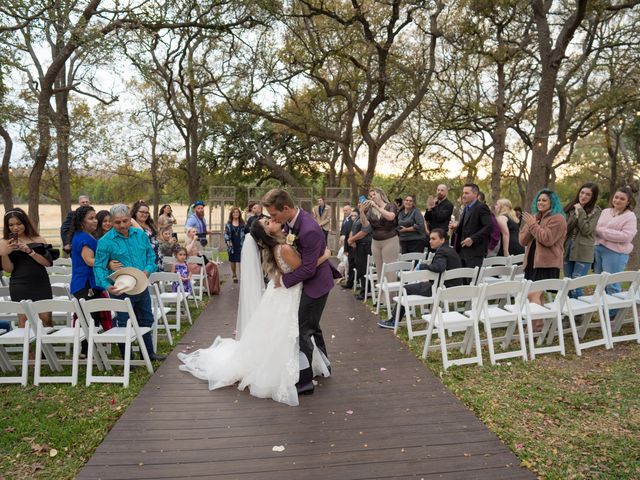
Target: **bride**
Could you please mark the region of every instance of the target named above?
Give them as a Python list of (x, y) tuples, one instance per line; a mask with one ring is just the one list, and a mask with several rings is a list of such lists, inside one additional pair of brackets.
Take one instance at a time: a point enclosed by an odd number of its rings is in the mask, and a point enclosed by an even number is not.
[[(259, 291), (264, 280), (259, 267), (242, 268), (240, 310), (252, 313), (241, 322), (239, 317), (238, 339), (217, 337), (211, 347), (188, 354), (179, 353), (178, 358), (184, 363), (179, 368), (190, 373), (196, 377), (208, 381), (210, 390), (225, 387), (239, 382), (239, 390), (249, 387), (251, 395), (261, 398), (269, 398), (293, 406), (298, 405), (296, 386), (300, 369), (308, 365), (306, 356), (300, 354), (298, 341), (299, 331), (297, 314), (301, 295), (301, 283), (288, 289), (280, 284), (280, 274), (290, 272), (301, 266), (301, 260), (295, 249), (285, 243), (282, 225), (263, 217), (251, 225), (251, 236), (255, 242), (246, 241), (242, 249), (260, 249), (262, 253), (262, 270), (271, 279), (256, 308), (251, 308), (242, 297), (243, 286), (251, 285), (254, 292)], [(312, 366), (315, 375), (329, 376), (328, 360), (316, 347), (313, 354)], [(329, 250), (318, 260), (318, 264), (327, 260), (330, 254)]]

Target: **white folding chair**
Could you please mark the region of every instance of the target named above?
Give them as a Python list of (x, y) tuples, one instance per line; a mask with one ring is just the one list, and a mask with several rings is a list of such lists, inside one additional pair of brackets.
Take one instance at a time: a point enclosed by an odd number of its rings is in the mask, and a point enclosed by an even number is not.
[(414, 263), (411, 261), (396, 261), (398, 262), (383, 263), (378, 282), (376, 296), (377, 300), (376, 305), (376, 315), (379, 314), (381, 300), (381, 296), (384, 294), (388, 320), (390, 320), (392, 315), (391, 308), (390, 296), (392, 292), (399, 292), (401, 285), (400, 281), (389, 282), (386, 277), (390, 273), (394, 273), (398, 276), (401, 271), (411, 271), (414, 267)]
[(419, 252), (409, 252), (411, 253), (399, 254), (398, 259), (398, 261), (412, 261), (415, 263), (426, 261), (427, 255), (426, 251), (421, 253)]
[(494, 256), (492, 257), (487, 257), (483, 259), (482, 267), (503, 266), (507, 266), (508, 264), (508, 257), (500, 256)]
[[(84, 331), (81, 327), (81, 323), (86, 321), (79, 307), (78, 301), (74, 298), (73, 300), (43, 300), (27, 303), (31, 325), (36, 325), (36, 344), (34, 366), (34, 386), (43, 383), (69, 383), (73, 386), (77, 385), (80, 349), (80, 342), (85, 339)], [(42, 352), (44, 351), (52, 370), (62, 371), (61, 363), (55, 355), (53, 348), (46, 348), (55, 344), (72, 345), (72, 371), (71, 376), (41, 376), (42, 360)], [(77, 319), (75, 326), (67, 326), (53, 330), (44, 328), (39, 313), (59, 313), (64, 312), (71, 316), (76, 313)]]
[(476, 283), (477, 284), (485, 283), (489, 284), (499, 282), (509, 281), (513, 279), (513, 275), (516, 267), (506, 266), (483, 266), (480, 270)]
[[(562, 312), (568, 316), (576, 353), (579, 357), (584, 349), (603, 345), (608, 349), (612, 347), (609, 341), (609, 335), (603, 311), (603, 302), (602, 298), (607, 274), (594, 274), (568, 279), (567, 291), (586, 288), (593, 289), (593, 294), (574, 298), (567, 297)], [(600, 329), (600, 338), (585, 342), (581, 342), (588, 329), (595, 326)], [(552, 327), (549, 333), (547, 343), (551, 343), (556, 332)], [(579, 328), (576, 323), (576, 319), (579, 315), (583, 319)], [(598, 317), (596, 322), (592, 324), (591, 319), (595, 313)]]
[(49, 276), (49, 281), (52, 286), (56, 285), (57, 286), (69, 286), (71, 282), (71, 279), (72, 275), (70, 274), (53, 274)]
[[(149, 277), (149, 282), (153, 284), (157, 284), (160, 292), (160, 297), (164, 305), (170, 307), (175, 306), (175, 313), (176, 323), (169, 326), (173, 329), (180, 332), (182, 310), (184, 307), (189, 323), (193, 324), (191, 317), (188, 302), (188, 296), (183, 287), (181, 278), (178, 273), (162, 272), (154, 272)], [(176, 285), (177, 291), (173, 292), (173, 285)]]
[[(495, 365), (496, 361), (510, 358), (521, 357), (523, 361), (527, 361), (526, 343), (522, 321), (522, 305), (527, 296), (529, 285), (528, 281), (503, 281), (497, 283), (485, 284), (480, 301), (479, 320), (483, 325), (487, 336), (487, 343), (491, 365)], [(506, 328), (506, 332), (502, 340), (502, 349), (506, 350), (511, 342), (515, 330), (518, 330), (519, 349), (495, 353), (494, 339), (493, 328)], [(508, 306), (500, 307), (500, 301), (505, 297), (515, 299)], [(465, 312), (468, 316), (471, 312)]]
[(53, 266), (45, 267), (48, 274), (52, 275), (53, 274), (67, 275), (71, 275), (72, 271), (70, 266), (58, 265), (51, 265)]
[(191, 281), (194, 299), (195, 299), (196, 307), (198, 306), (198, 301), (202, 301), (204, 293), (205, 291), (209, 296), (209, 286), (205, 268), (206, 266), (204, 257), (198, 256), (192, 256), (187, 259), (187, 265), (195, 264), (199, 266), (199, 273), (192, 273)]
[(453, 280), (466, 280), (468, 285), (475, 285), (479, 270), (479, 267), (470, 268), (466, 267), (447, 270), (440, 275), (440, 281), (439, 286), (445, 286), (445, 282)]
[[(442, 287), (438, 288), (432, 313), (423, 315), (423, 319), (427, 324), (427, 332), (422, 357), (426, 358), (431, 347), (431, 341), (435, 328), (440, 341), (440, 347), (444, 370), (448, 369), (452, 365), (462, 365), (475, 363), (479, 365), (483, 364), (478, 323), (479, 307), (479, 302), (484, 286), (461, 286), (448, 288)], [(460, 346), (461, 353), (467, 352), (470, 341), (475, 349), (475, 355), (458, 359), (449, 360), (447, 348)], [(447, 337), (446, 330), (450, 329), (458, 331), (465, 330), (465, 337), (463, 341), (455, 344), (447, 344)], [(471, 309), (466, 312), (461, 312), (448, 308), (448, 304), (455, 304), (460, 302), (471, 304)]]
[(67, 258), (61, 257), (53, 261), (53, 265), (56, 266), (62, 266), (71, 267), (72, 265), (72, 258)]
[(171, 267), (176, 261), (175, 257), (173, 256), (163, 256), (162, 259), (162, 263), (164, 270), (164, 271), (169, 272), (171, 271)]
[(376, 302), (376, 288), (378, 281), (378, 277), (375, 264), (374, 258), (370, 253), (367, 257), (367, 261), (366, 272), (364, 278), (364, 301), (366, 302), (369, 295), (371, 296), (373, 302)]
[(165, 306), (160, 295), (160, 292), (157, 284), (149, 284), (148, 289), (152, 303), (152, 311), (154, 319), (153, 330), (153, 344), (157, 352), (157, 344), (158, 330), (162, 327), (170, 345), (173, 345), (173, 341), (170, 327), (168, 322), (167, 315), (171, 309)]
[(508, 258), (507, 256), (508, 261), (507, 265), (509, 266), (520, 265), (524, 263), (525, 255), (523, 252), (522, 254), (512, 255), (511, 254)]
[[(434, 300), (434, 295), (428, 297), (414, 294), (408, 295), (405, 286), (414, 283), (431, 282), (432, 286), (432, 292), (435, 292), (438, 284), (439, 273), (426, 270), (416, 270), (414, 271), (400, 271), (400, 277), (401, 287), (398, 296), (393, 297), (393, 301), (397, 304), (396, 311), (394, 333), (396, 333), (400, 324), (406, 325), (409, 339), (419, 335), (426, 335), (427, 330), (413, 331), (413, 318), (416, 314), (416, 307), (423, 308), (429, 306), (433, 306)], [(400, 314), (401, 307), (404, 308), (406, 321), (402, 321)]]
[(0, 315), (3, 319), (8, 316), (12, 317), (21, 314), (27, 316), (27, 320), (24, 328), (14, 328), (10, 331), (0, 336), (0, 368), (5, 372), (15, 372), (15, 368), (6, 347), (21, 347), (21, 374), (17, 376), (4, 376), (0, 377), (0, 384), (5, 383), (18, 383), (23, 386), (27, 386), (29, 359), (29, 355), (30, 343), (35, 340), (36, 336), (35, 332), (31, 326), (26, 305), (27, 301), (16, 302), (8, 301), (0, 301)]
[[(640, 329), (637, 303), (640, 301), (638, 294), (640, 291), (640, 271), (627, 271), (608, 275), (605, 282), (603, 296), (603, 308), (609, 333), (611, 345), (624, 341), (635, 341), (640, 344)], [(622, 292), (611, 294), (606, 294), (606, 286), (618, 283), (622, 285)], [(623, 324), (632, 323), (634, 329), (634, 333), (622, 335), (614, 335), (621, 331)], [(617, 310), (615, 317), (611, 320), (610, 315), (612, 310)], [(631, 309), (631, 317), (627, 319), (627, 313)]]
[[(531, 302), (527, 299), (524, 303), (525, 320), (527, 324), (528, 343), (530, 358), (535, 359), (536, 354), (559, 352), (564, 356), (565, 354), (564, 335), (558, 335), (558, 345), (548, 345), (545, 347), (541, 346), (547, 333), (553, 324), (558, 332), (562, 330), (562, 320), (564, 305), (567, 298), (568, 286), (568, 279), (549, 279), (530, 282), (528, 295), (535, 292), (543, 292), (543, 299), (548, 293), (553, 300), (542, 305)], [(532, 324), (533, 320), (543, 320), (544, 323), (542, 332), (534, 332)], [(534, 337), (538, 337), (538, 347), (534, 343)]]
[[(153, 373), (153, 367), (142, 336), (151, 331), (151, 327), (140, 327), (129, 298), (122, 299), (101, 299), (88, 300), (80, 299), (80, 305), (86, 319), (92, 318), (91, 313), (102, 311), (107, 311), (128, 313), (129, 318), (125, 327), (115, 327), (109, 330), (98, 332), (92, 321), (88, 322), (88, 328), (89, 332), (87, 362), (86, 383), (87, 387), (93, 383), (122, 383), (125, 388), (129, 385), (130, 368), (131, 364), (145, 364), (149, 373)], [(93, 361), (94, 349), (97, 344), (124, 344), (125, 348), (123, 365), (124, 369), (122, 376), (114, 375), (109, 376), (93, 375)], [(131, 359), (133, 342), (137, 342), (138, 346), (143, 358), (142, 363)], [(109, 363), (120, 363), (109, 359)]]

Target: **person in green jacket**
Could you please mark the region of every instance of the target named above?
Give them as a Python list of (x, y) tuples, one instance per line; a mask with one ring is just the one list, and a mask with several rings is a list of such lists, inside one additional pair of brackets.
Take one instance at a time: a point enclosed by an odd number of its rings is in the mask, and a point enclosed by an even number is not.
[[(564, 210), (567, 216), (567, 233), (564, 250), (564, 277), (569, 278), (577, 278), (588, 273), (594, 260), (595, 239), (594, 237), (596, 225), (601, 212), (600, 206), (596, 205), (599, 192), (598, 184), (587, 182), (580, 187), (574, 200), (567, 205)], [(577, 289), (568, 293), (571, 297), (576, 298), (582, 295), (581, 289)]]

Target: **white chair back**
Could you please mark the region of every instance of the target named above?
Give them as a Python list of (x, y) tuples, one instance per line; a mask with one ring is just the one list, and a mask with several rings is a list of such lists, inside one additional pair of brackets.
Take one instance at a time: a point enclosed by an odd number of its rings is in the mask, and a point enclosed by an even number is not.
[(508, 265), (508, 257), (498, 256), (493, 256), (495, 257), (490, 257), (484, 258), (482, 265), (482, 267), (500, 266), (504, 266)]
[(470, 268), (466, 267), (448, 270), (447, 270), (440, 275), (440, 281), (439, 286), (445, 286), (445, 282), (452, 280), (467, 280), (469, 285), (474, 286), (478, 275), (479, 267)]

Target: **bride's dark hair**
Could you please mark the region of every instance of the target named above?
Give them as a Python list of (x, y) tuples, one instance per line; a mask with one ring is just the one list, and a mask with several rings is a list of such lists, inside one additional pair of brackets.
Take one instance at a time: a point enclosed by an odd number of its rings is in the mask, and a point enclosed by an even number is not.
[(262, 261), (262, 267), (264, 274), (270, 278), (274, 277), (277, 270), (277, 265), (274, 251), (276, 246), (284, 243), (284, 238), (273, 237), (266, 231), (263, 224), (259, 220), (252, 222), (250, 233), (259, 248), (260, 248)]

